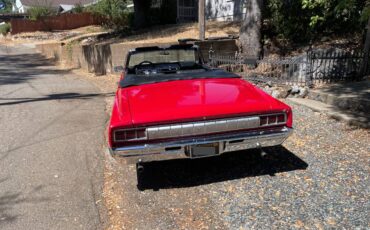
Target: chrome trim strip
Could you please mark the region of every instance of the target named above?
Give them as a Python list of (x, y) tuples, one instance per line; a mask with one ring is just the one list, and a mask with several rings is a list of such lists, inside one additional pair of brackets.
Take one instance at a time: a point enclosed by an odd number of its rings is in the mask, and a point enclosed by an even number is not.
[(124, 157), (129, 164), (140, 162), (144, 162), (166, 160), (184, 158), (191, 158), (190, 153), (190, 149), (192, 145), (219, 143), (220, 149), (220, 154), (227, 152), (264, 147), (279, 145), (283, 143), (291, 134), (293, 130), (291, 128), (283, 127), (260, 131), (245, 132), (234, 134), (215, 135), (206, 137), (200, 137), (183, 139), (176, 141), (172, 141), (155, 144), (148, 144), (133, 146), (122, 147), (109, 150), (113, 156)]
[(224, 132), (241, 130), (245, 129), (249, 129), (258, 128), (260, 125), (260, 118), (257, 116), (254, 117), (238, 118), (222, 120), (210, 121), (205, 121), (189, 123), (169, 125), (153, 127), (146, 128), (147, 135), (147, 139), (150, 140), (178, 137), (192, 136), (210, 134), (208, 133)]
[[(249, 129), (253, 129), (261, 127), (269, 127), (279, 125), (286, 125), (287, 117), (286, 113), (273, 113), (271, 114), (265, 114), (247, 117), (242, 117), (225, 119), (205, 121), (201, 121), (185, 123), (178, 123), (167, 125), (153, 126), (137, 128), (121, 129), (114, 130), (113, 137), (114, 142), (129, 142), (141, 140), (152, 140), (179, 137), (193, 136), (224, 132), (243, 130)], [(134, 131), (137, 138), (137, 130), (145, 130), (145, 137), (127, 140), (118, 140), (116, 137), (116, 132)], [(260, 120), (263, 116), (267, 118), (267, 123), (262, 125), (260, 124)], [(275, 116), (276, 122), (268, 124), (270, 116)], [(280, 115), (284, 115), (284, 122), (278, 122), (278, 118)]]

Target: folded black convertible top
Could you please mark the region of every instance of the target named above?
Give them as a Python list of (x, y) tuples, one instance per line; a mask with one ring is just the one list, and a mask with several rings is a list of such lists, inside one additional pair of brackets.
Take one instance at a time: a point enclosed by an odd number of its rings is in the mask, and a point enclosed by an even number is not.
[(241, 78), (240, 76), (220, 69), (209, 69), (203, 72), (193, 73), (179, 73), (169, 74), (147, 75), (140, 75), (130, 74), (126, 75), (124, 79), (119, 82), (119, 87), (124, 88), (132, 86), (136, 86), (146, 84), (156, 83), (163, 82), (178, 80), (200, 79), (204, 79), (227, 78)]

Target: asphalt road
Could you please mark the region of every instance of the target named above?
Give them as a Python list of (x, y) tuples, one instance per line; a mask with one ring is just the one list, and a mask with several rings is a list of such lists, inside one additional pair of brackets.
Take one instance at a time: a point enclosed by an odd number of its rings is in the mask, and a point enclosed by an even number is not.
[(105, 104), (104, 99), (95, 86), (67, 71), (58, 69), (44, 59), (32, 49), (28, 47), (9, 48), (0, 45), (0, 229), (96, 229), (102, 227), (99, 209), (103, 178), (103, 157), (102, 153), (104, 126), (106, 118), (104, 112)]

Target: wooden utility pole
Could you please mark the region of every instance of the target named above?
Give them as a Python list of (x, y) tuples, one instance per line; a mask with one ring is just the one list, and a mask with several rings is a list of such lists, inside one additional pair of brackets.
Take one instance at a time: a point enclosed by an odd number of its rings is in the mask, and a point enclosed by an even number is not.
[(206, 25), (205, 20), (205, 0), (199, 0), (199, 5), (198, 7), (199, 11), (198, 15), (199, 29), (199, 39), (203, 41), (204, 39), (205, 41), (205, 29)]
[(367, 28), (366, 38), (364, 46), (364, 59), (361, 70), (361, 76), (363, 76), (368, 73), (367, 72), (369, 62), (370, 46), (370, 17), (368, 21), (367, 27), (366, 30)]

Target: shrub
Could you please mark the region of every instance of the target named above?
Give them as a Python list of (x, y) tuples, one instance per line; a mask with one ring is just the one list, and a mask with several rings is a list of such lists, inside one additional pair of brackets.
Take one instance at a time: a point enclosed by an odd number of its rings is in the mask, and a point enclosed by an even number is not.
[(126, 28), (130, 26), (132, 22), (133, 13), (128, 11), (126, 0), (100, 0), (96, 5), (89, 7), (89, 9), (88, 10), (105, 18), (104, 26), (108, 27), (108, 28), (116, 30), (120, 30)]
[(4, 3), (5, 4), (5, 8), (1, 9), (0, 10), (0, 14), (5, 13), (11, 13), (12, 11), (12, 6), (15, 1), (13, 3), (13, 0), (0, 0), (0, 2)]
[(296, 41), (301, 41), (306, 39), (310, 37), (312, 32), (308, 27), (309, 22), (309, 18), (302, 8), (301, 1), (272, 0), (268, 2), (266, 17), (268, 19), (271, 32), (275, 33), (281, 37), (289, 39)]
[(54, 15), (56, 14), (56, 11), (51, 8), (52, 7), (44, 6), (34, 6), (29, 9), (28, 12), (30, 16), (31, 20), (37, 20), (41, 18), (42, 17)]
[(79, 3), (77, 3), (72, 10), (73, 13), (80, 13), (84, 12), (84, 7)]
[(4, 36), (8, 33), (9, 33), (11, 29), (11, 25), (9, 23), (5, 23), (5, 24), (0, 25), (0, 34), (4, 35)]
[(366, 4), (362, 12), (361, 19), (361, 20), (366, 22), (370, 17), (370, 0), (368, 0), (366, 3)]
[(266, 13), (266, 17), (272, 29), (276, 34), (293, 41), (299, 42), (304, 41), (313, 40), (323, 35), (337, 35), (357, 32), (361, 32), (365, 26), (365, 22), (370, 13), (368, 0), (366, 4), (364, 0), (299, 0), (295, 1), (287, 0), (269, 0), (267, 6)]

